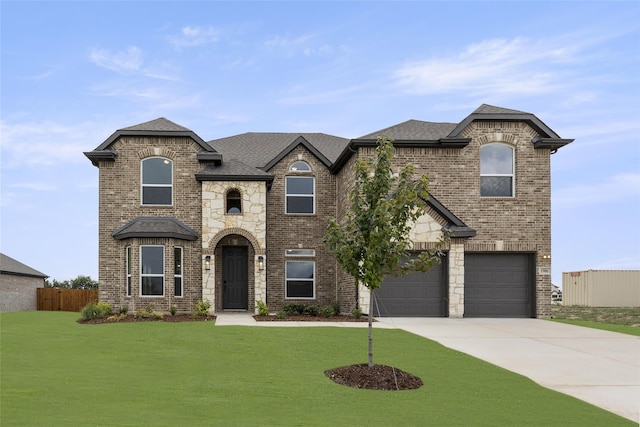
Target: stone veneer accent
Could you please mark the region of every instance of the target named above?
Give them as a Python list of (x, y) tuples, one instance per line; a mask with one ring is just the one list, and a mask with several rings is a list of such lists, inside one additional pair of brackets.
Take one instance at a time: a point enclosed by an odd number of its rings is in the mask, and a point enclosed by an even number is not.
[[(213, 310), (218, 311), (222, 309), (221, 300), (222, 262), (220, 248), (222, 244), (249, 246), (249, 260), (251, 276), (249, 282), (249, 310), (257, 310), (256, 305), (257, 301), (267, 301), (266, 268), (261, 271), (258, 267), (258, 256), (264, 256), (266, 266), (266, 223), (267, 191), (265, 182), (237, 181), (204, 181), (202, 185), (202, 262), (204, 267), (204, 256), (211, 255), (211, 270), (203, 270), (203, 299), (210, 301)], [(241, 193), (241, 213), (233, 214), (226, 214), (226, 194), (233, 189)]]

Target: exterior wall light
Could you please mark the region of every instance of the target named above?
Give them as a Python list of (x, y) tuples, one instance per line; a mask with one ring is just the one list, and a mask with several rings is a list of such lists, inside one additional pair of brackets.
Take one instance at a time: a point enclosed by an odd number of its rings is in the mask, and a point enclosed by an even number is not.
[(205, 270), (210, 270), (211, 256), (207, 255), (206, 257), (205, 255), (205, 264), (204, 266)]
[(261, 272), (264, 268), (264, 257), (262, 256), (258, 256), (258, 267)]

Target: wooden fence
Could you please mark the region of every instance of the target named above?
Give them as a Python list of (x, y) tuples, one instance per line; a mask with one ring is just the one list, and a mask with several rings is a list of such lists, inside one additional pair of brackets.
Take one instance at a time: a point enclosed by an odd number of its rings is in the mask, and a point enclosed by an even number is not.
[(52, 288), (37, 288), (37, 310), (44, 311), (69, 311), (78, 312), (86, 305), (90, 302), (98, 302), (98, 290), (84, 290), (74, 289)]

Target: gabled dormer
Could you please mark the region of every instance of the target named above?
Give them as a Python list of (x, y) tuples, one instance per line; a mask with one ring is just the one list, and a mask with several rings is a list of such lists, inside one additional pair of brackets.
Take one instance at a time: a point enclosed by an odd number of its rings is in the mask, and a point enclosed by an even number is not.
[(94, 166), (98, 166), (100, 161), (114, 161), (119, 153), (112, 147), (119, 139), (126, 136), (137, 137), (187, 137), (193, 140), (201, 149), (197, 156), (198, 160), (204, 162), (212, 162), (216, 164), (222, 164), (222, 155), (216, 151), (204, 141), (193, 131), (177, 124), (165, 118), (162, 117), (157, 119), (121, 129), (115, 132), (94, 150), (89, 152), (84, 153), (92, 162)]

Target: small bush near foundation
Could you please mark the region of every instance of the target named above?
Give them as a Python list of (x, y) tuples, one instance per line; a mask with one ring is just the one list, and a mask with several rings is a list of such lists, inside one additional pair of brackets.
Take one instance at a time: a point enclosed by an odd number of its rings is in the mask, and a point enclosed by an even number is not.
[(103, 302), (96, 303), (90, 303), (83, 307), (81, 311), (81, 315), (82, 319), (87, 320), (92, 320), (97, 318), (104, 317), (111, 315), (113, 311), (111, 305), (107, 303)]
[(331, 302), (331, 306), (333, 310), (333, 315), (337, 316), (340, 315), (341, 310), (339, 301), (336, 299), (335, 299)]
[(296, 315), (303, 314), (305, 310), (305, 304), (291, 303), (285, 303), (283, 306), (283, 311), (288, 315)]
[(176, 315), (177, 311), (177, 307), (173, 305), (172, 305), (169, 310), (171, 315), (174, 316)]
[(259, 301), (256, 303), (258, 311), (258, 315), (263, 316), (268, 316), (269, 314), (269, 310), (267, 304), (262, 301)]
[(361, 318), (362, 316), (362, 309), (359, 307), (355, 307), (351, 312), (351, 316), (357, 319)]
[(119, 312), (121, 314), (122, 314), (126, 315), (128, 312), (128, 306), (126, 305), (124, 305), (120, 307)]
[(335, 315), (335, 311), (333, 307), (331, 306), (326, 306), (322, 308), (320, 314), (323, 316), (328, 318), (333, 316)]
[(198, 300), (194, 305), (194, 311), (193, 316), (196, 317), (204, 317), (208, 315), (209, 314), (210, 302), (206, 301)]
[(318, 315), (320, 309), (319, 308), (317, 305), (306, 305), (304, 309), (304, 314), (307, 314), (314, 317)]
[(98, 302), (97, 307), (101, 314), (101, 317), (109, 316), (113, 314), (113, 309), (111, 305), (105, 302)]
[(285, 319), (287, 317), (287, 313), (283, 310), (279, 311), (278, 311), (276, 315), (276, 318), (281, 319)]
[(125, 313), (121, 313), (121, 314), (109, 316), (107, 319), (110, 322), (118, 322), (121, 320), (125, 319), (127, 316), (127, 314)]

